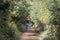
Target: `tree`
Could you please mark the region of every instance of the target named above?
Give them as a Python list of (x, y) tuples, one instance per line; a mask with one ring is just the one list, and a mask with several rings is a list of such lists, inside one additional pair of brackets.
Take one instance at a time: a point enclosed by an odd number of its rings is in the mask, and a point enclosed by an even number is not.
[(56, 26), (55, 29), (57, 29), (56, 32), (55, 36), (56, 35), (55, 37), (58, 38), (55, 40), (59, 40), (60, 34), (59, 35), (60, 25), (60, 17), (59, 19), (60, 15), (60, 6), (59, 8), (60, 5), (58, 1), (60, 0), (56, 1), (58, 0), (53, 0), (54, 5), (51, 6), (53, 7), (48, 10), (52, 12), (51, 14), (53, 15), (53, 19), (51, 20), (51, 24), (55, 25), (58, 25), (58, 27)]
[[(25, 17), (29, 15), (29, 12), (27, 11), (29, 11), (27, 7), (30, 5), (27, 5), (26, 1), (22, 0), (17, 1), (15, 0), (0, 0), (0, 13), (1, 11), (0, 16), (0, 30), (1, 28), (0, 33), (1, 37), (0, 35), (0, 40), (16, 40), (18, 36), (18, 31), (17, 27), (23, 25), (21, 24), (23, 21), (24, 20), (26, 19), (21, 19), (22, 16)], [(20, 2), (21, 2), (21, 3), (20, 4)], [(16, 7), (17, 7), (17, 8), (16, 9)], [(21, 21), (22, 21), (22, 22), (21, 23)], [(20, 24), (22, 25), (19, 25)], [(20, 28), (20, 30), (21, 30), (21, 29)]]

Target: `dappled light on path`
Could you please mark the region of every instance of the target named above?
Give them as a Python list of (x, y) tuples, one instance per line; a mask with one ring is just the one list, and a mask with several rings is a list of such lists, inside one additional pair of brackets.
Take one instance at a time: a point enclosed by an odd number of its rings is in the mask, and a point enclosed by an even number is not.
[(28, 32), (22, 32), (20, 36), (20, 40), (42, 40), (42, 38), (41, 38), (39, 33), (35, 33), (34, 30), (35, 29), (30, 29), (30, 31)]
[(21, 40), (40, 40), (41, 39), (38, 33), (30, 32), (25, 32), (21, 34), (20, 39)]

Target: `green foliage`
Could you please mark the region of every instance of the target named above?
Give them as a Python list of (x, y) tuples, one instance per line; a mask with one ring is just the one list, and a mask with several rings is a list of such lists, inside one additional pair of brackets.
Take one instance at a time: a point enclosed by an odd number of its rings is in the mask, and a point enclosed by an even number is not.
[(59, 19), (60, 15), (60, 12), (59, 11), (60, 7), (58, 6), (60, 6), (58, 1), (57, 0), (53, 0), (52, 4), (53, 2), (53, 5), (49, 5), (52, 7), (48, 8), (50, 12), (53, 12), (51, 14), (53, 17), (52, 21), (51, 19), (52, 24), (57, 25), (59, 25), (60, 23), (59, 24), (60, 20), (59, 22), (60, 18)]
[[(12, 7), (13, 12), (12, 10), (10, 15), (13, 21), (15, 21), (15, 22), (17, 25), (19, 30), (22, 31), (25, 29), (24, 26), (26, 21), (26, 17), (29, 16), (29, 10), (30, 12), (29, 8), (30, 6), (31, 5), (27, 4), (26, 0), (21, 0), (17, 2), (15, 3), (17, 4), (13, 4), (13, 1), (11, 5), (13, 5), (13, 9)], [(23, 26), (22, 27), (22, 25), (23, 25)]]
[[(0, 40), (16, 40), (16, 37), (18, 33), (18, 30), (23, 31), (25, 30), (24, 24), (25, 25), (26, 18), (27, 16), (30, 16), (31, 20), (34, 22), (34, 25), (37, 28), (41, 29), (39, 30), (41, 32), (42, 30), (46, 30), (44, 32), (42, 32), (42, 35), (44, 35), (44, 33), (47, 33), (45, 34), (47, 37), (44, 37), (44, 39), (43, 40), (55, 40), (55, 37), (56, 39), (59, 39), (59, 36), (58, 35), (59, 35), (59, 31), (60, 29), (59, 28), (60, 28), (60, 0), (33, 0), (33, 1), (31, 1), (29, 0), (27, 1), (27, 0), (0, 0)], [(29, 3), (28, 2), (29, 2)], [(31, 3), (30, 3), (31, 2)], [(57, 38), (58, 37), (58, 38)]]
[[(57, 40), (57, 38), (58, 36), (56, 37), (56, 35), (58, 35), (60, 33), (57, 30), (59, 28), (59, 26), (58, 27), (56, 25), (60, 25), (60, 0), (39, 0), (39, 1), (33, 1), (36, 2), (37, 6), (35, 4), (31, 7), (34, 8), (34, 6), (36, 6), (36, 8), (34, 10), (32, 9), (33, 11), (31, 13), (33, 13), (34, 15), (31, 14), (31, 16), (34, 16), (32, 18), (34, 20), (34, 18), (37, 18), (38, 20), (41, 21), (42, 23), (45, 24), (44, 29), (45, 31), (43, 31), (42, 35), (48, 36), (44, 38), (44, 40)], [(38, 25), (38, 27), (40, 27), (40, 28), (43, 27), (40, 25), (41, 23), (34, 21), (36, 24), (35, 25)], [(39, 8), (37, 9), (37, 12), (35, 11), (36, 10), (36, 8)], [(50, 28), (49, 26), (51, 26)], [(49, 31), (51, 31), (50, 33)], [(45, 32), (47, 33), (45, 34)], [(50, 36), (50, 34), (52, 35)], [(39, 2), (37, 3), (37, 2)], [(53, 26), (53, 25), (55, 25)], [(41, 33), (41, 31), (40, 32)], [(36, 14), (35, 13), (36, 13)], [(39, 25), (38, 25), (39, 24)], [(48, 32), (49, 32), (49, 33)], [(57, 33), (58, 32), (58, 33)], [(48, 35), (47, 35), (48, 34)], [(43, 36), (44, 37), (44, 36)], [(50, 38), (51, 37), (51, 38)]]
[(29, 16), (29, 10), (30, 12), (29, 7), (30, 5), (25, 1), (27, 0), (0, 0), (0, 40), (19, 40), (19, 34), (20, 34), (18, 30), (23, 31), (25, 30), (24, 25), (26, 23), (24, 23), (26, 19), (27, 16)]
[[(44, 40), (59, 40), (57, 39), (56, 34), (57, 34), (57, 30), (59, 27), (56, 26), (56, 25), (60, 25), (59, 21), (60, 22), (60, 19), (59, 16), (60, 16), (59, 8), (60, 9), (59, 5), (60, 6), (60, 3), (59, 3), (60, 1), (59, 0), (47, 0), (46, 2), (42, 0), (41, 2), (41, 5), (40, 5), (40, 20), (43, 21), (43, 23), (46, 23), (48, 25), (47, 29), (45, 30), (47, 32), (47, 30), (49, 30), (48, 32), (49, 32), (49, 34), (47, 35), (48, 37), (45, 37), (45, 39)], [(46, 20), (45, 20), (45, 16), (46, 16)], [(50, 28), (48, 27), (51, 26)], [(49, 35), (51, 34), (52, 36)], [(49, 31), (51, 31), (50, 33)], [(48, 29), (51, 29), (51, 30)], [(46, 10), (44, 11), (44, 10)], [(47, 15), (47, 14), (49, 14)], [(55, 25), (53, 26), (53, 25)], [(42, 8), (43, 7), (43, 8)], [(42, 13), (43, 13), (43, 14)], [(41, 19), (42, 19), (42, 20)], [(46, 21), (47, 21), (47, 22)], [(44, 33), (44, 32), (43, 33)], [(58, 32), (59, 33), (59, 32)], [(50, 37), (49, 36), (50, 36)], [(51, 37), (51, 38), (50, 38)], [(47, 38), (47, 39), (46, 38)]]

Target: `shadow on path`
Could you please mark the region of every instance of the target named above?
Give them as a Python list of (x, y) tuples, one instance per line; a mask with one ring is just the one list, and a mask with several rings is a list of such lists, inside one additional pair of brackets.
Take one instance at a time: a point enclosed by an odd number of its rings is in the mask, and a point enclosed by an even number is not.
[(41, 40), (41, 38), (38, 33), (30, 32), (23, 32), (22, 34), (21, 32), (20, 40)]

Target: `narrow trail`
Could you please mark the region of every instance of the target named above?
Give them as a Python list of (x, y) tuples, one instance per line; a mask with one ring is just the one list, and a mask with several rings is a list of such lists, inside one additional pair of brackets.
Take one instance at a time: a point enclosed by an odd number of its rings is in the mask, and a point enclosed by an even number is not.
[(34, 32), (29, 31), (31, 32), (22, 32), (20, 38), (20, 40), (41, 40), (41, 38), (39, 34)]

